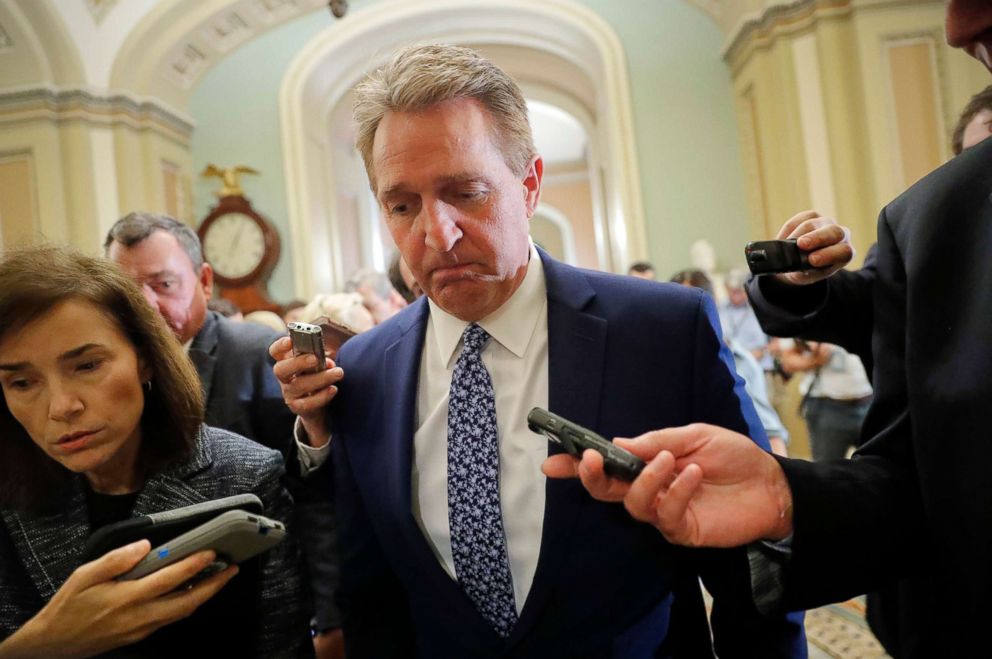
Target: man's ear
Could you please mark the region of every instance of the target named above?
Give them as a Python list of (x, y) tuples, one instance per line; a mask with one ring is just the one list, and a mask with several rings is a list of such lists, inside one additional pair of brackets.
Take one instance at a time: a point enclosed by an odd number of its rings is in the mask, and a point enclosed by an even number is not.
[(543, 160), (539, 155), (533, 158), (528, 165), (522, 182), (527, 212), (528, 219), (531, 218), (536, 211), (539, 201), (543, 175)]
[(201, 267), (198, 279), (199, 283), (203, 290), (204, 294), (208, 300), (212, 298), (213, 278), (213, 270), (209, 263), (204, 262)]

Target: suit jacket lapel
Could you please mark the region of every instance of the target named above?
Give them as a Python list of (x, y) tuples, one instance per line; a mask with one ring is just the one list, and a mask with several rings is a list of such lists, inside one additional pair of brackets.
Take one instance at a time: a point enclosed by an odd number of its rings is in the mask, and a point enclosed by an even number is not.
[(208, 312), (205, 316), (203, 326), (194, 338), (189, 351), (189, 356), (193, 363), (200, 379), (205, 401), (209, 401), (216, 359), (216, 351), (218, 343), (218, 322), (213, 312)]
[(415, 431), (415, 411), (422, 349), (429, 313), (429, 306), (424, 299), (417, 311), (406, 323), (398, 340), (386, 348), (383, 363), (382, 381), (384, 410), (389, 417), (383, 425), (386, 432), (383, 445), (384, 452), (375, 462), (386, 470), (381, 481), (388, 487), (387, 498), (397, 504), (393, 509), (400, 515), (399, 526), (407, 530), (411, 523), (416, 527), (411, 511), (411, 481), (413, 438)]
[(201, 432), (190, 459), (165, 471), (154, 475), (145, 482), (135, 502), (131, 517), (149, 514), (205, 502), (209, 497), (189, 485), (188, 480), (197, 473), (210, 467), (212, 463), (212, 453), (201, 426)]
[(44, 600), (49, 600), (79, 564), (84, 546), (90, 530), (81, 477), (75, 476), (58, 512), (51, 515), (34, 515), (8, 510), (2, 513), (3, 519), (28, 574)]
[(371, 463), (383, 471), (381, 479), (387, 489), (385, 496), (389, 504), (386, 508), (396, 516), (390, 526), (401, 535), (396, 544), (404, 553), (403, 561), (418, 566), (422, 577), (431, 579), (436, 587), (446, 588), (454, 583), (441, 566), (412, 512), (412, 480), (413, 440), (415, 432), (417, 394), (422, 352), (429, 315), (429, 306), (423, 297), (415, 314), (403, 319), (402, 336), (385, 349), (382, 378), (384, 410), (389, 417), (383, 425), (385, 429), (384, 442)]
[[(586, 427), (593, 428), (597, 426), (608, 324), (605, 319), (584, 311), (595, 296), (595, 292), (581, 274), (550, 259), (545, 252), (539, 250), (544, 266), (548, 297), (549, 407), (551, 411)], [(570, 553), (571, 533), (580, 510), (591, 502), (578, 480), (547, 479), (546, 503), (539, 561), (530, 593), (509, 641), (511, 645), (520, 640), (539, 617), (550, 597), (562, 557)], [(562, 452), (561, 446), (549, 442), (549, 455)]]

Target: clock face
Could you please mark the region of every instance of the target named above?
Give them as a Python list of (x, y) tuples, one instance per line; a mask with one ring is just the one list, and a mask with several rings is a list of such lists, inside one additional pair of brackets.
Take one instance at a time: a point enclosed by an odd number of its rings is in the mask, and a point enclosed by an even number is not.
[(231, 212), (219, 217), (210, 224), (203, 242), (204, 255), (216, 273), (222, 277), (233, 279), (241, 278), (253, 272), (263, 261), (265, 254), (265, 239), (261, 228), (255, 220), (249, 216), (238, 212)]

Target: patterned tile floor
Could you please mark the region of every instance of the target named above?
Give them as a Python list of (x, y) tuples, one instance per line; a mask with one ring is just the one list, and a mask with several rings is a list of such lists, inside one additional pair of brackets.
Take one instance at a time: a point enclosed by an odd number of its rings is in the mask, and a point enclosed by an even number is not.
[(846, 602), (827, 606), (806, 612), (806, 629), (811, 659), (881, 659), (888, 656), (867, 627), (864, 617), (865, 607), (863, 598), (857, 598)]
[[(805, 622), (809, 653), (809, 659), (890, 659), (869, 629), (865, 617), (865, 604), (863, 596), (845, 602), (831, 605), (808, 611), (806, 615)], [(713, 601), (709, 594), (704, 587), (703, 592), (708, 611)]]

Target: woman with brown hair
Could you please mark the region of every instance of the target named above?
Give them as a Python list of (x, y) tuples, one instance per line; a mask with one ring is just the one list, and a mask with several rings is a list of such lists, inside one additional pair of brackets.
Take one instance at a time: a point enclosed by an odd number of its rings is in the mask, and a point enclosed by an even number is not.
[(164, 656), (178, 652), (210, 654), (209, 643), (231, 656), (295, 656), (309, 648), (297, 549), (291, 535), (282, 544), (242, 566), (241, 577), (234, 566), (184, 589), (175, 590), (215, 560), (211, 552), (202, 552), (134, 581), (113, 580), (133, 567), (151, 549), (147, 540), (128, 545), (81, 566), (81, 556), (87, 535), (105, 524), (235, 494), (254, 493), (264, 502), (266, 515), (288, 524), (293, 502), (280, 482), (284, 470), (279, 454), (236, 435), (202, 425), (203, 405), (200, 383), (181, 346), (135, 285), (111, 263), (83, 256), (68, 249), (47, 247), (15, 252), (0, 261), (0, 548), (0, 657), (41, 656), (89, 656), (117, 648), (115, 656)]

